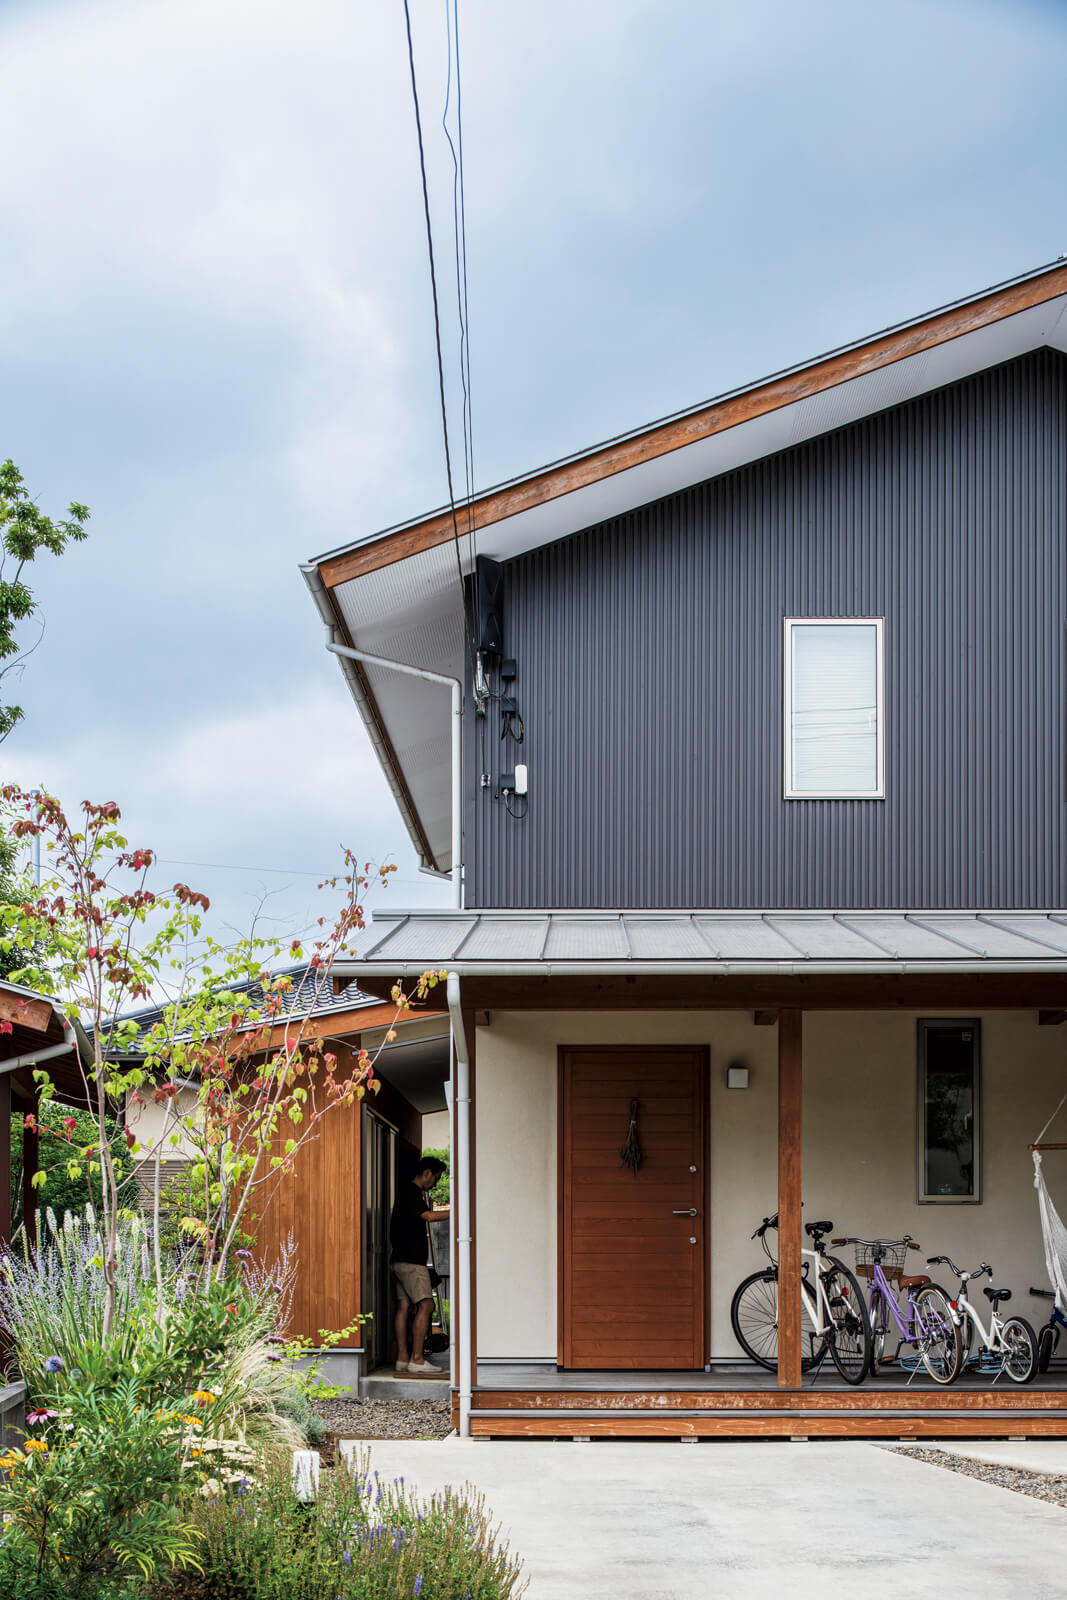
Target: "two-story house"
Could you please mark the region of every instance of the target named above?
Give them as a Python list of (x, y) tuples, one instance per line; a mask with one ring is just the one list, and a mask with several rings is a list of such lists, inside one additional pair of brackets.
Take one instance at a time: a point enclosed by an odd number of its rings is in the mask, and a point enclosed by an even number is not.
[[(919, 1240), (909, 1271), (958, 1290), (944, 1255), (966, 1270), (991, 1261), (1016, 1310), (1039, 1328), (1048, 1308), (1027, 1291), (1048, 1284), (1029, 1148), (1067, 1087), (1067, 264), (1057, 263), (508, 483), (463, 505), (350, 544), (307, 565), (304, 575), (418, 853), (429, 869), (452, 874), (454, 909), (379, 914), (363, 957), (337, 970), (374, 995), (429, 968), (446, 970), (453, 1023), (455, 1411), (462, 1431), (491, 1436), (1067, 1433), (1067, 1385), (1056, 1367), (1024, 1386), (977, 1367), (941, 1388), (886, 1342), (881, 1375), (849, 1388), (829, 1360), (805, 1371), (817, 1347), (801, 1288), (815, 1279), (805, 1224), (832, 1219), (836, 1235)], [(772, 1372), (753, 1363), (730, 1318), (737, 1285), (766, 1263), (752, 1230), (779, 1213)], [(1067, 1203), (1067, 1155), (1046, 1155), (1049, 1189)]]

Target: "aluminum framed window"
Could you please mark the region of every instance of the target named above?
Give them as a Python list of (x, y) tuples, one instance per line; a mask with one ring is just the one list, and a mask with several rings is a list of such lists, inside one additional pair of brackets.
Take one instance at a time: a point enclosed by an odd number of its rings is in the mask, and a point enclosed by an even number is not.
[(789, 618), (784, 618), (784, 798), (792, 800), (815, 799), (883, 799), (885, 794), (884, 618)]
[(976, 1019), (951, 1018), (918, 1020), (917, 1197), (919, 1204), (973, 1204), (981, 1202), (981, 1091), (980, 1022)]

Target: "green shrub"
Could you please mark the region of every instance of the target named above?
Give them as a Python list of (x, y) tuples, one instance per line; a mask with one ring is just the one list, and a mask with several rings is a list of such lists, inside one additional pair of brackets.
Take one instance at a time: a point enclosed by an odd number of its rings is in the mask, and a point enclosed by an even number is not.
[[(207, 1474), (200, 1465), (202, 1452), (192, 1439), (201, 1429), (188, 1426), (184, 1401), (156, 1404), (131, 1380), (99, 1386), (83, 1376), (68, 1382), (60, 1369), (53, 1406), (29, 1413), (27, 1439), (0, 1455), (0, 1516), (4, 1524), (0, 1551), (24, 1592), (33, 1593), (30, 1576), (58, 1595), (83, 1595), (93, 1579), (146, 1580), (159, 1569), (194, 1562), (198, 1536), (181, 1511), (181, 1501), (202, 1485)], [(19, 1592), (14, 1580), (4, 1594)]]
[(489, 1521), (481, 1499), (448, 1491), (423, 1501), (409, 1495), (402, 1480), (384, 1484), (361, 1463), (353, 1473), (345, 1467), (323, 1472), (318, 1499), (306, 1506), (295, 1499), (289, 1471), (277, 1470), (246, 1491), (199, 1499), (189, 1512), (200, 1538), (198, 1558), (202, 1571), (176, 1572), (155, 1583), (152, 1600), (382, 1600), (400, 1595), (429, 1600), (516, 1600), (526, 1587), (519, 1566)]

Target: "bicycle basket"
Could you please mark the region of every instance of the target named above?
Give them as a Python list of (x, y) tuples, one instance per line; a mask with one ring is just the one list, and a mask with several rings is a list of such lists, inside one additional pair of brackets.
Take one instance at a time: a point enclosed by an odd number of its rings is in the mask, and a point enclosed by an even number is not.
[(873, 1278), (874, 1264), (880, 1265), (885, 1276), (890, 1280), (903, 1274), (908, 1247), (908, 1240), (854, 1240), (856, 1270), (857, 1276), (867, 1279)]

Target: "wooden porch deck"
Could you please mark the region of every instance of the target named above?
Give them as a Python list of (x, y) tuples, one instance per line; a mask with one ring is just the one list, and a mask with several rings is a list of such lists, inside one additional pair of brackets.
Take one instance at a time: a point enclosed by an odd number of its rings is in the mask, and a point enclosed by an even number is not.
[(801, 1390), (778, 1390), (770, 1374), (727, 1368), (710, 1372), (558, 1371), (546, 1366), (481, 1364), (472, 1398), (471, 1434), (486, 1437), (592, 1438), (597, 1437), (784, 1437), (847, 1436), (900, 1438), (964, 1436), (1005, 1437), (1067, 1436), (1067, 1368), (1057, 1369), (1023, 1388), (971, 1374), (945, 1389), (924, 1376), (889, 1371), (857, 1388), (843, 1384), (835, 1372), (807, 1376)]

